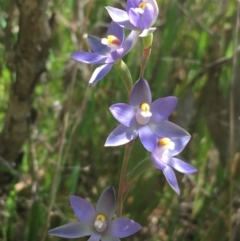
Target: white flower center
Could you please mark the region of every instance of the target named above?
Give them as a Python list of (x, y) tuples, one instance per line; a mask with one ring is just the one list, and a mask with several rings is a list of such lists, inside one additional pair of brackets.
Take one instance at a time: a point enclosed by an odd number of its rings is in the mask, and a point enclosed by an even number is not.
[(145, 103), (142, 103), (137, 110), (136, 115), (136, 119), (138, 123), (143, 125), (147, 123), (152, 115), (151, 111), (150, 113), (150, 108), (149, 104)]
[(165, 137), (160, 139), (159, 138), (157, 145), (160, 147), (164, 148), (163, 154), (161, 155), (166, 156), (167, 156), (169, 152), (169, 150), (174, 150), (175, 148), (175, 143), (170, 140), (172, 139)]
[(120, 46), (121, 48), (121, 42), (116, 36), (112, 35), (108, 35), (107, 38), (102, 38), (101, 41), (102, 44), (106, 45), (111, 48), (112, 52), (113, 51), (119, 48)]
[(106, 229), (107, 225), (106, 219), (104, 215), (100, 214), (96, 217), (94, 224), (95, 229), (99, 232), (102, 232)]

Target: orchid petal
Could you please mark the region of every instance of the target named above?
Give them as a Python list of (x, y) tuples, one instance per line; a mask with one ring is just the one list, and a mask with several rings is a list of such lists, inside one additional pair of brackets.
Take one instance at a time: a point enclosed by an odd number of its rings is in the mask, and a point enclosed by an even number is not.
[(104, 233), (101, 238), (102, 241), (119, 241), (121, 240), (117, 238)]
[(129, 20), (129, 18), (127, 12), (120, 9), (118, 9), (113, 7), (107, 6), (106, 8), (109, 14), (113, 21), (117, 23), (119, 26), (132, 30), (137, 30), (137, 28), (132, 25)]
[(157, 29), (154, 27), (150, 27), (152, 28), (144, 29), (144, 30), (140, 32), (139, 37), (145, 37), (149, 35), (155, 31)]
[(152, 5), (154, 10), (154, 14), (153, 19), (151, 25), (153, 25), (156, 21), (158, 17), (159, 11), (158, 4), (156, 0), (148, 0), (148, 2)]
[(117, 49), (111, 52), (106, 61), (104, 62), (108, 63), (112, 63), (119, 59), (123, 57), (124, 49), (122, 48), (118, 48), (120, 49)]
[(97, 214), (102, 214), (106, 216), (107, 221), (110, 221), (112, 218), (115, 212), (116, 206), (116, 199), (115, 192), (113, 187), (109, 187), (104, 190), (99, 198), (96, 206), (96, 210)]
[(171, 167), (167, 166), (163, 169), (163, 174), (164, 174), (166, 179), (175, 192), (176, 192), (179, 196), (180, 192), (178, 184), (175, 173), (174, 172)]
[(99, 241), (102, 235), (100, 234), (102, 233), (95, 232), (93, 233), (92, 234), (88, 240), (89, 241)]
[(170, 97), (166, 97), (155, 100), (151, 105), (151, 108), (152, 116), (150, 120), (152, 122), (160, 122), (167, 119), (171, 114), (175, 108), (177, 104), (177, 98), (173, 96), (168, 96)]
[(151, 93), (148, 83), (145, 79), (141, 78), (135, 83), (135, 84), (132, 91), (130, 98), (130, 105), (134, 107), (138, 107), (143, 103), (147, 103), (150, 105), (152, 100)]
[(156, 148), (157, 141), (157, 137), (155, 136), (147, 125), (143, 126), (142, 125), (139, 129), (139, 136), (140, 140), (142, 143), (144, 147), (145, 148), (149, 151), (151, 152), (152, 151)]
[(71, 206), (75, 214), (79, 220), (90, 225), (92, 225), (95, 219), (96, 215), (95, 209), (94, 209), (93, 205), (86, 200), (80, 197), (73, 195), (72, 196), (71, 194), (70, 199)]
[(88, 35), (88, 41), (90, 46), (93, 51), (94, 52), (100, 55), (105, 56), (109, 53), (111, 49), (108, 46), (101, 43), (101, 38), (96, 37), (91, 35)]
[(123, 55), (125, 55), (136, 45), (138, 38), (138, 32), (136, 31), (131, 31), (131, 32), (128, 36), (123, 43)]
[(138, 134), (137, 127), (135, 126), (131, 127), (127, 127), (123, 125), (120, 125), (114, 129), (110, 134), (107, 139), (105, 143), (105, 146), (117, 146), (125, 144), (129, 142), (134, 139), (137, 135)]
[(166, 121), (164, 121), (157, 123), (149, 123), (148, 125), (153, 133), (159, 137), (161, 138), (168, 137), (168, 138), (175, 137), (179, 137), (190, 136), (188, 132), (182, 128), (175, 124), (171, 122), (164, 120)]
[(127, 127), (128, 127), (132, 126), (136, 124), (135, 113), (132, 107), (124, 103), (117, 103), (119, 104), (112, 105), (110, 108), (110, 110), (115, 119), (121, 123), (123, 125)]
[(108, 35), (112, 35), (116, 37), (120, 40), (121, 43), (123, 43), (124, 37), (124, 29), (117, 24), (116, 22), (112, 21), (109, 26), (107, 33), (107, 37)]
[(139, 231), (142, 227), (138, 223), (131, 219), (127, 218), (119, 217), (110, 222), (106, 231), (109, 234), (113, 236), (118, 238), (122, 238), (127, 237)]
[(169, 158), (168, 163), (171, 166), (178, 171), (185, 174), (191, 174), (197, 172), (197, 169), (185, 162), (177, 158)]
[(141, 0), (128, 0), (126, 5), (126, 9), (128, 13), (130, 9), (131, 8), (135, 8), (139, 6), (139, 4), (143, 1)]
[(139, 29), (147, 29), (150, 27), (153, 20), (154, 12), (153, 6), (151, 4), (147, 3), (145, 9), (144, 7), (143, 13), (141, 13), (139, 12), (139, 8), (130, 8), (128, 13), (130, 22), (136, 27)]
[(174, 156), (178, 154), (182, 151), (189, 141), (191, 137), (190, 135), (188, 135), (184, 136), (179, 138), (180, 137), (172, 137), (171, 140), (174, 144), (174, 149), (172, 150), (168, 150), (170, 156)]
[(114, 64), (106, 64), (102, 65), (96, 68), (93, 73), (89, 82), (89, 85), (91, 85), (97, 82), (105, 76), (111, 69), (113, 65)]
[(161, 160), (155, 152), (152, 152), (151, 154), (151, 158), (155, 167), (158, 169), (163, 170), (166, 166)]
[(95, 53), (79, 51), (80, 52), (76, 52), (71, 55), (71, 57), (77, 61), (89, 64), (93, 64), (104, 63), (107, 58), (106, 56), (101, 55), (97, 53)]
[(91, 235), (93, 231), (93, 228), (86, 224), (81, 222), (73, 222), (50, 230), (49, 232), (48, 230), (48, 234), (65, 238), (78, 238), (86, 236)]

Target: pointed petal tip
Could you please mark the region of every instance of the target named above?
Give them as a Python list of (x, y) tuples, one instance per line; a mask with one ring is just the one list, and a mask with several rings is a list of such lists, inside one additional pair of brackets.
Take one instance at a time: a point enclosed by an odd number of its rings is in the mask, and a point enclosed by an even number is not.
[(59, 237), (72, 239), (73, 238), (78, 238), (90, 235), (93, 231), (93, 228), (86, 224), (81, 222), (75, 222), (67, 224), (66, 224), (56, 228), (49, 230), (48, 233), (50, 235), (58, 236)]
[(116, 197), (114, 188), (111, 186), (109, 186), (103, 191), (99, 198), (97, 202), (96, 209), (97, 213), (103, 213), (109, 222), (112, 218), (115, 212), (116, 206)]
[(137, 232), (142, 228), (140, 224), (131, 219), (122, 217), (118, 217), (110, 222), (109, 227), (108, 234), (109, 234), (114, 237), (119, 238), (124, 238), (132, 235)]

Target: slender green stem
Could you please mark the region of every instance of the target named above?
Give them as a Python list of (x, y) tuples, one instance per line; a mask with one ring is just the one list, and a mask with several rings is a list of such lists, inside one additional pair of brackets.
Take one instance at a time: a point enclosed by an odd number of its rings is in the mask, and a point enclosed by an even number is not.
[(140, 69), (139, 78), (143, 78), (147, 62), (151, 53), (151, 48), (153, 40), (153, 34), (150, 34), (142, 38), (143, 50), (142, 56)]
[(126, 180), (126, 174), (128, 162), (130, 157), (131, 153), (134, 143), (134, 141), (132, 141), (125, 145), (124, 156), (122, 166), (119, 183), (118, 195), (117, 206), (117, 215), (119, 218), (122, 214), (122, 211), (124, 199), (124, 195)]
[(141, 62), (139, 77), (139, 78), (143, 78), (147, 62), (151, 52), (151, 47), (147, 47), (149, 48), (145, 48), (143, 51)]

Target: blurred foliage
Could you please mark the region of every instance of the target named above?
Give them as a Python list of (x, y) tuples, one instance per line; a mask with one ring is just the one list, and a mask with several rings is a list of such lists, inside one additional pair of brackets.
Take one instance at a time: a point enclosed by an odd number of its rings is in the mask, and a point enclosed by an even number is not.
[[(220, 90), (221, 98), (228, 103), (230, 81), (232, 77), (233, 34), (235, 26), (237, 2), (222, 0), (170, 0), (159, 0), (160, 15), (156, 24), (157, 28), (154, 35), (152, 52), (145, 73), (145, 78), (149, 81), (152, 91), (153, 99), (168, 95), (177, 95), (180, 103), (170, 119), (187, 129), (192, 136), (192, 140), (181, 157), (199, 169), (197, 174), (186, 177), (177, 173), (182, 195), (177, 196), (166, 182), (162, 173), (153, 167), (134, 181), (124, 205), (124, 215), (134, 219), (143, 225), (143, 230), (126, 240), (170, 241), (179, 240), (183, 241), (228, 240), (231, 225), (233, 238), (239, 232), (238, 219), (231, 223), (230, 210), (233, 218), (239, 209), (239, 158), (234, 164), (233, 179), (230, 179), (228, 160), (220, 157), (228, 157), (229, 136), (221, 136), (221, 129), (216, 133), (211, 132), (211, 125), (222, 121), (212, 111), (213, 123), (207, 123), (206, 119), (208, 106), (203, 100), (206, 96), (204, 90), (211, 81), (215, 81)], [(12, 185), (8, 197), (1, 197), (0, 217), (4, 220), (0, 229), (0, 240), (6, 241), (19, 240), (41, 240), (46, 224), (47, 212), (54, 178), (61, 140), (63, 137), (64, 147), (61, 159), (60, 183), (51, 215), (51, 228), (76, 220), (69, 203), (69, 194), (75, 194), (88, 199), (95, 203), (102, 190), (108, 185), (113, 185), (117, 191), (124, 147), (104, 147), (105, 140), (110, 132), (116, 127), (117, 123), (108, 110), (109, 106), (118, 102), (127, 102), (127, 95), (122, 82), (114, 69), (102, 80), (93, 87), (88, 88), (88, 81), (95, 66), (77, 64), (70, 57), (73, 52), (79, 49), (89, 51), (85, 36), (87, 33), (104, 37), (110, 19), (104, 6), (108, 5), (124, 7), (123, 1), (77, 0), (55, 1), (49, 0), (47, 13), (53, 21), (52, 43), (47, 64), (47, 70), (36, 87), (32, 105), (37, 111), (37, 121), (32, 127), (31, 138), (24, 145), (24, 161), (18, 172), (18, 177)], [(0, 98), (1, 102), (0, 113), (0, 126), (2, 130), (4, 118), (8, 104), (11, 83), (16, 79), (12, 66), (12, 58), (19, 29), (18, 25), (19, 11), (12, 1), (0, 0), (0, 56)], [(133, 81), (137, 80), (142, 49), (140, 40), (135, 49), (124, 58), (133, 75)], [(138, 163), (149, 155), (137, 139), (133, 150), (128, 168), (132, 170)], [(12, 19), (11, 38), (7, 44), (5, 37), (5, 29), (10, 16)], [(216, 135), (224, 139), (226, 149), (219, 149)], [(224, 58), (222, 64), (216, 68), (207, 66), (220, 58)], [(219, 74), (219, 79), (209, 79), (216, 70)], [(229, 129), (228, 115), (222, 128)], [(61, 240), (56, 237), (48, 237), (44, 240)], [(67, 123), (66, 135), (62, 137), (63, 129)], [(234, 190), (229, 195), (230, 183)], [(66, 124), (66, 113), (70, 115)]]

